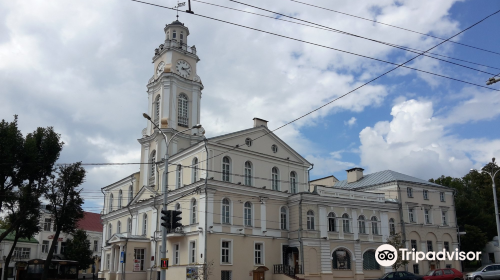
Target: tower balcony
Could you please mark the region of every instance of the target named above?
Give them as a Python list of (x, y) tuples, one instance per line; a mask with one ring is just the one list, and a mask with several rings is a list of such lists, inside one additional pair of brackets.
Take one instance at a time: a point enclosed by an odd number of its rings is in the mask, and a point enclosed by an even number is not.
[(162, 54), (165, 51), (175, 49), (184, 51), (185, 53), (192, 54), (196, 56), (196, 47), (194, 46), (189, 47), (189, 46), (181, 41), (179, 41), (176, 39), (168, 39), (166, 40), (165, 40), (164, 44), (160, 44), (158, 48), (155, 49), (155, 57)]

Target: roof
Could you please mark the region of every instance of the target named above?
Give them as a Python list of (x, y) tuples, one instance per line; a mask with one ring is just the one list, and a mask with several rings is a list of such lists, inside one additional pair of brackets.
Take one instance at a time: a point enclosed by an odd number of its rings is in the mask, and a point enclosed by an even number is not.
[(179, 25), (184, 26), (184, 24), (178, 20), (176, 20), (171, 23), (167, 25)]
[(84, 216), (78, 223), (78, 228), (86, 231), (90, 231), (103, 232), (103, 227), (101, 223), (101, 221), (100, 214), (88, 212), (84, 212)]
[(382, 184), (386, 183), (399, 181), (400, 182), (406, 182), (418, 184), (423, 184), (438, 187), (444, 187), (440, 185), (421, 179), (404, 174), (390, 170), (382, 171), (364, 175), (360, 180), (348, 184), (346, 179), (335, 183), (334, 186), (335, 188), (358, 189), (365, 188)]
[[(31, 237), (31, 238), (21, 238), (17, 241), (19, 242), (32, 243), (39, 243), (35, 238)], [(13, 231), (9, 233), (2, 241), (14, 241), (15, 237), (15, 231)], [(0, 229), (0, 234), (4, 233), (7, 230), (3, 229)]]

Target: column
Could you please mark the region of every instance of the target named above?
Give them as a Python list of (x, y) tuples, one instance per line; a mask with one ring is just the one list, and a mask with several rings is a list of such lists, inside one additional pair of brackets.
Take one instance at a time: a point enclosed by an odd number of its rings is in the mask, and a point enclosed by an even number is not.
[(122, 271), (121, 256), (121, 252), (123, 252), (123, 245), (120, 245), (119, 247), (118, 258), (117, 256), (118, 262), (118, 271), (116, 272), (121, 273)]
[(390, 236), (389, 225), (389, 221), (387, 212), (383, 211), (385, 212), (380, 212), (380, 232), (382, 236), (382, 240), (385, 241)]
[(331, 266), (332, 259), (330, 247), (330, 241), (326, 240), (321, 240), (320, 249), (320, 254), (321, 260), (320, 258), (321, 268), (321, 273), (325, 273), (330, 274), (332, 273), (331, 268), (332, 264)]
[[(260, 216), (261, 222), (261, 230), (263, 231), (267, 231), (266, 216), (266, 202), (267, 198), (260, 198), (261, 200), (261, 218)], [(290, 220), (289, 216), (288, 219), (289, 220)], [(290, 216), (290, 214), (287, 215)]]
[(318, 221), (320, 232), (320, 236), (321, 238), (326, 237), (328, 236), (327, 229), (327, 215), (326, 207), (324, 206), (319, 206), (318, 217)]
[(171, 93), (170, 92), (170, 81), (166, 80), (165, 80), (163, 84), (161, 99), (161, 118), (168, 118), (169, 120), (169, 127), (171, 127), (170, 123), (171, 119), (169, 115), (170, 111), (170, 110), (169, 106)]
[[(143, 164), (141, 165), (142, 171), (141, 173), (142, 177), (142, 185), (145, 186), (149, 185), (148, 182), (148, 164)], [(144, 151), (142, 162), (149, 162), (149, 143), (143, 143)]]
[(358, 225), (357, 220), (358, 215), (357, 214), (357, 209), (353, 208), (351, 212), (352, 213), (351, 220), (351, 225), (352, 231), (354, 234), (353, 239), (355, 240), (359, 239), (358, 233), (359, 233)]

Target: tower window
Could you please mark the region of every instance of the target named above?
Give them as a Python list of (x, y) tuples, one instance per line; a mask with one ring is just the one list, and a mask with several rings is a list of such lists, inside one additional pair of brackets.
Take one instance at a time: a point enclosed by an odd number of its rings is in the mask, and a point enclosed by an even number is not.
[(181, 31), (180, 34), (180, 43), (183, 44), (184, 36), (183, 31)]
[(176, 32), (174, 29), (172, 33), (172, 38), (175, 39), (176, 39)]
[(188, 99), (186, 95), (185, 94), (181, 94), (179, 95), (178, 104), (178, 124), (179, 126), (188, 127)]

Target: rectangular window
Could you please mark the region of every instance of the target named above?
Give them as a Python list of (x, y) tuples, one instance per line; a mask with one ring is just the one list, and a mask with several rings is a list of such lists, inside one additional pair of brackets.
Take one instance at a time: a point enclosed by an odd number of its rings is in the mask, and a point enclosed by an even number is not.
[(44, 226), (44, 231), (51, 231), (51, 219), (45, 219)]
[(445, 202), (445, 193), (444, 192), (440, 192), (440, 200), (441, 202)]
[(415, 240), (411, 240), (411, 248), (415, 250), (415, 251), (419, 251), (417, 249), (417, 241)]
[(190, 263), (196, 263), (196, 244), (193, 240), (191, 243), (190, 241)]
[(254, 261), (256, 265), (259, 264), (263, 264), (263, 244), (261, 243), (255, 243)]
[(231, 249), (231, 241), (222, 241), (221, 248), (221, 262), (227, 264), (231, 263), (231, 257), (230, 253)]
[(407, 196), (410, 198), (414, 197), (413, 196), (412, 188), (407, 188)]
[(58, 242), (55, 242), (55, 246), (54, 253), (52, 254), (57, 254), (58, 252)]
[(409, 208), (408, 210), (409, 216), (409, 222), (413, 223), (414, 221), (415, 223), (414, 210), (413, 208)]
[(49, 249), (49, 241), (44, 240), (42, 243), (42, 253), (48, 253)]
[(424, 200), (428, 200), (428, 190), (423, 190), (423, 198)]
[(442, 221), (443, 225), (447, 225), (447, 211), (442, 211)]
[(61, 242), (61, 249), (60, 253), (63, 254), (64, 254), (66, 245), (66, 242)]
[(444, 244), (444, 249), (447, 251), (449, 251), (449, 242), (445, 241)]
[(16, 247), (13, 253), (14, 259), (29, 259), (30, 257), (30, 249), (32, 248), (28, 248)]
[(221, 271), (221, 280), (232, 280), (232, 271), (223, 271), (225, 270)]
[(427, 252), (429, 252), (433, 251), (433, 246), (432, 241), (429, 241), (428, 239), (427, 244)]
[(145, 249), (134, 249), (134, 262), (138, 262), (140, 265), (140, 271), (144, 271), (145, 253)]
[(110, 270), (110, 264), (111, 254), (107, 254), (106, 257), (106, 269), (109, 270)]
[(175, 265), (179, 265), (180, 263), (180, 245), (178, 244), (174, 244), (174, 249), (173, 256), (174, 254), (173, 260), (174, 258), (174, 263)]
[(452, 265), (450, 264), (446, 264), (446, 268), (452, 268)]
[(94, 240), (94, 244), (93, 251), (96, 252), (98, 251), (98, 240)]
[(413, 273), (418, 275), (419, 273), (419, 268), (418, 264), (414, 264), (413, 267)]
[(429, 214), (429, 209), (425, 209), (424, 211), (425, 221), (426, 224), (431, 224), (430, 213)]

